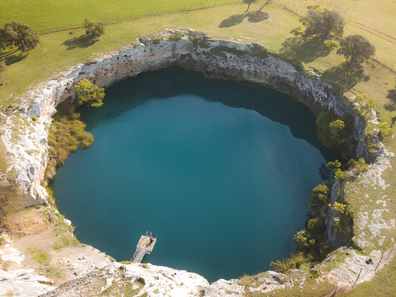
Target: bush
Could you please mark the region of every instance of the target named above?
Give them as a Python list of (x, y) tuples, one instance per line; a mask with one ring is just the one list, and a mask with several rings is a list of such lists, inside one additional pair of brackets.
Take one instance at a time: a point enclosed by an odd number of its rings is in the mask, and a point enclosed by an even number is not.
[(79, 120), (80, 115), (75, 111), (75, 107), (70, 100), (68, 100), (57, 106), (58, 111), (53, 118), (53, 121), (50, 127), (48, 140), (49, 148), (48, 153), (50, 160), (45, 173), (47, 180), (51, 180), (54, 176), (56, 167), (65, 163), (70, 153), (74, 152), (79, 148), (87, 148), (92, 144), (94, 139), (92, 134), (89, 133), (84, 130), (86, 126), (84, 123)]
[(393, 133), (393, 129), (387, 126), (389, 125), (385, 122), (380, 122), (378, 125), (378, 126), (380, 130), (380, 136), (382, 140), (386, 142), (387, 141), (392, 137)]
[(103, 35), (105, 34), (105, 30), (104, 23), (102, 22), (98, 22), (94, 20), (93, 19), (89, 20), (86, 18), (83, 22), (84, 27), (86, 31), (87, 36), (91, 38), (98, 38)]
[(323, 210), (330, 201), (330, 191), (329, 187), (325, 184), (324, 183), (320, 185), (319, 185), (313, 189), (311, 196), (310, 202), (308, 207), (311, 212), (313, 212), (314, 216), (320, 216)]
[(95, 84), (91, 84), (91, 82), (86, 79), (82, 79), (75, 87), (75, 90), (77, 93), (79, 101), (78, 100), (79, 105), (83, 105), (83, 104), (87, 105), (91, 107), (99, 107), (103, 105), (103, 101), (102, 100), (105, 96), (104, 92), (104, 88), (98, 88)]
[(340, 117), (335, 116), (331, 111), (320, 113), (316, 121), (317, 127), (317, 134), (320, 141), (323, 145), (330, 148), (334, 148), (339, 150), (343, 150), (348, 142), (349, 138), (353, 131), (353, 124), (354, 120), (353, 116), (349, 114), (345, 114)]
[(182, 38), (182, 34), (180, 32), (176, 32), (172, 34), (171, 34), (168, 39), (170, 41), (178, 41)]

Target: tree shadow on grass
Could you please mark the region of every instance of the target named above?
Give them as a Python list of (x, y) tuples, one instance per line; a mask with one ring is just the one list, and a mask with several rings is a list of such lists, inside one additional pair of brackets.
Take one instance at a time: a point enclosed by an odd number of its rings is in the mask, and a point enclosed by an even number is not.
[(257, 11), (253, 11), (255, 12), (249, 12), (244, 16), (248, 17), (248, 21), (253, 23), (257, 23), (265, 20), (269, 18), (269, 14), (265, 12)]
[(8, 66), (21, 61), (25, 59), (29, 54), (28, 52), (19, 51), (18, 49), (13, 49), (6, 52), (1, 52), (0, 55), (0, 60), (5, 60), (5, 64)]
[(283, 43), (280, 51), (280, 55), (285, 58), (295, 60), (306, 63), (311, 62), (321, 57), (325, 57), (329, 55), (333, 50), (337, 48), (337, 43), (330, 41), (321, 42), (317, 36), (306, 39), (300, 36), (297, 36), (286, 39)]
[(71, 50), (77, 48), (86, 48), (94, 44), (99, 40), (95, 40), (91, 39), (85, 35), (84, 34), (78, 37), (75, 37), (66, 41), (61, 44), (64, 45), (67, 47), (67, 50)]
[(391, 112), (396, 110), (396, 89), (393, 89), (388, 91), (388, 94), (386, 98), (388, 98), (391, 102), (384, 104), (384, 108), (389, 111), (391, 111)]
[(240, 15), (233, 15), (228, 18), (224, 20), (219, 24), (219, 28), (226, 28), (234, 26), (239, 24), (244, 20), (245, 16), (244, 14)]
[(364, 81), (365, 83), (371, 79), (371, 76), (364, 73), (363, 69), (357, 69), (349, 65), (345, 61), (339, 65), (326, 70), (321, 77), (324, 81), (331, 82), (337, 82), (342, 85), (349, 89), (351, 89), (359, 83)]
[(218, 27), (221, 28), (227, 28), (238, 25), (239, 24), (246, 18), (248, 18), (248, 21), (253, 23), (257, 23), (265, 20), (269, 18), (269, 14), (261, 11), (266, 4), (265, 5), (258, 10), (259, 11), (245, 12), (240, 15), (233, 15), (224, 20), (220, 23)]

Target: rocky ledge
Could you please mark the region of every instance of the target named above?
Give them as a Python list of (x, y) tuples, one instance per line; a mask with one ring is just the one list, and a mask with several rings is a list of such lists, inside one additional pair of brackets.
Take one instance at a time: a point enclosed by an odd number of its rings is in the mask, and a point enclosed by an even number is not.
[[(296, 100), (308, 106), (314, 114), (331, 109), (338, 115), (349, 113), (355, 117), (355, 126), (350, 147), (343, 153), (349, 156), (360, 157), (365, 154), (361, 141), (364, 137), (364, 123), (356, 114), (354, 108), (344, 97), (335, 94), (331, 85), (323, 82), (316, 76), (308, 77), (299, 64), (291, 64), (268, 52), (258, 44), (219, 40), (207, 37), (204, 33), (191, 30), (169, 30), (150, 38), (141, 38), (126, 48), (116, 53), (78, 65), (60, 75), (57, 80), (51, 80), (43, 86), (27, 93), (21, 104), (6, 116), (6, 128), (2, 138), (10, 157), (10, 165), (8, 172), (12, 172), (25, 191), (27, 205), (44, 204), (47, 200), (47, 194), (42, 184), (47, 165), (48, 133), (52, 115), (56, 114), (56, 106), (67, 98), (76, 96), (72, 87), (82, 79), (86, 78), (100, 87), (108, 87), (116, 82), (129, 77), (133, 77), (144, 71), (152, 71), (173, 65), (181, 66), (189, 70), (200, 71), (208, 78), (249, 81), (273, 88), (290, 95)], [(280, 289), (303, 283), (308, 272), (304, 270), (296, 270), (290, 277), (270, 271), (251, 277), (256, 286), (247, 286), (237, 280), (220, 280), (210, 285), (206, 280), (195, 274), (147, 264), (143, 266), (136, 264), (123, 265), (119, 263), (113, 263), (101, 268), (93, 268), (86, 276), (66, 283), (57, 288), (44, 288), (46, 280), (29, 276), (29, 281), (39, 283), (36, 295), (50, 290), (45, 296), (96, 296), (106, 291), (122, 292), (126, 287), (137, 292), (141, 296), (151, 296), (152, 294), (176, 296), (202, 295), (211, 296), (241, 296), (246, 290), (253, 291), (268, 292), (274, 289)], [(346, 287), (353, 281), (359, 283), (373, 278), (376, 271), (392, 259), (393, 249), (387, 252), (389, 256), (384, 258), (380, 251), (374, 251), (368, 256), (360, 256), (351, 251), (341, 248), (346, 257), (338, 268), (322, 276), (337, 285)], [(19, 281), (25, 272), (11, 272), (2, 276), (2, 281), (11, 280)], [(382, 169), (391, 165), (383, 160), (390, 156), (384, 153), (380, 157)], [(370, 257), (376, 265), (375, 271), (365, 263)], [(337, 257), (332, 255), (320, 265), (326, 265)], [(368, 271), (363, 278), (357, 272), (364, 269)]]

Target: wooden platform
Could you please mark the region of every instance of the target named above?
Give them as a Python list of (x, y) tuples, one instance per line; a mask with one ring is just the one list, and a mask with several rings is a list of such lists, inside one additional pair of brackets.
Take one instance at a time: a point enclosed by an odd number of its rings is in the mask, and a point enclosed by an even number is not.
[(141, 263), (141, 262), (143, 259), (145, 254), (149, 254), (152, 252), (156, 242), (156, 238), (154, 238), (154, 240), (151, 244), (150, 241), (150, 237), (148, 236), (141, 236), (141, 237), (136, 247), (136, 250), (131, 261), (135, 263)]
[(152, 251), (155, 245), (157, 239), (155, 237), (154, 240), (150, 245), (150, 237), (146, 236), (141, 236), (141, 237), (136, 247), (141, 249), (145, 249), (146, 250), (146, 254), (150, 254)]

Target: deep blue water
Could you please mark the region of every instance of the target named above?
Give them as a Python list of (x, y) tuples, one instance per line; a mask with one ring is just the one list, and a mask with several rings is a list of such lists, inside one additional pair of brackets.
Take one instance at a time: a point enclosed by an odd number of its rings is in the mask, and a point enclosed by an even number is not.
[(212, 281), (222, 278), (229, 279), (270, 269), (269, 263), (289, 256), (295, 249), (292, 238), (295, 233), (304, 228), (310, 193), (315, 186), (322, 182), (319, 169), (322, 164), (341, 156), (321, 146), (316, 136), (315, 119), (306, 107), (291, 100), (289, 96), (249, 83), (206, 80), (201, 73), (187, 72), (180, 68), (172, 67), (160, 71), (142, 74), (135, 78), (120, 82), (108, 89), (102, 108), (81, 109), (82, 118), (87, 124), (87, 128), (95, 137), (95, 143), (87, 150), (77, 150), (59, 170), (55, 180), (55, 195), (58, 209), (76, 225), (77, 238), (84, 243), (92, 245), (119, 260), (129, 260), (132, 256), (139, 237), (149, 230), (158, 238), (154, 251), (143, 261), (198, 273)]

